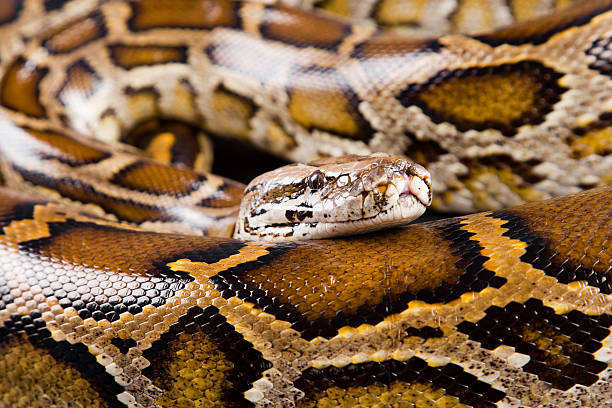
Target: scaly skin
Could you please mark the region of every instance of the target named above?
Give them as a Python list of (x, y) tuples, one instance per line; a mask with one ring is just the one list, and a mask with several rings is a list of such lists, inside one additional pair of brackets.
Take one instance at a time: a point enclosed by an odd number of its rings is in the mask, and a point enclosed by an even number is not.
[[(240, 2), (166, 0), (68, 2), (7, 0), (0, 7), (0, 97), (0, 147), (4, 181), (37, 197), (2, 189), (0, 195), (0, 407), (79, 406), (83, 407), (334, 406), (610, 407), (612, 399), (612, 288), (610, 284), (612, 265), (612, 189), (608, 187), (503, 210), (342, 239), (276, 244), (145, 231), (141, 228), (181, 224), (172, 206), (194, 204), (207, 216), (227, 217), (243, 186), (137, 156), (133, 149), (113, 143), (123, 137), (161, 159), (173, 160), (173, 139), (196, 143), (202, 130), (249, 140), (292, 159), (381, 150), (403, 153), (430, 165), (438, 198), (434, 204), (441, 209), (471, 210), (566, 194), (610, 180), (610, 76), (608, 44), (612, 28), (610, 2), (596, 0), (538, 22), (473, 38), (459, 35), (416, 41), (287, 9)], [(160, 120), (159, 134), (150, 134), (150, 121)], [(38, 198), (42, 195), (64, 203), (54, 204)]]

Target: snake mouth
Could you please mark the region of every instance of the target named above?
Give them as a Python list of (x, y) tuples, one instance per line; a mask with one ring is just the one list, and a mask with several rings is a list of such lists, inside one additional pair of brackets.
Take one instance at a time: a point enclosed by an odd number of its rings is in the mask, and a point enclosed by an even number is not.
[(409, 196), (413, 196), (417, 198), (424, 206), (428, 206), (431, 204), (432, 200), (431, 186), (427, 179), (424, 179), (418, 176), (410, 175), (404, 185), (399, 194), (399, 199)]

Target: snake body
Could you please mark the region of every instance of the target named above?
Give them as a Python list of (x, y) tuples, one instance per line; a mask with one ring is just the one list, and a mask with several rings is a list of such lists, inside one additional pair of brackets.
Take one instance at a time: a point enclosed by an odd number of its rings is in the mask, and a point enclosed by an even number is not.
[[(472, 36), (455, 34), (420, 40), (282, 6), (216, 0), (65, 1), (5, 0), (0, 5), (0, 163), (6, 188), (0, 192), (0, 407), (202, 407), (209, 406), (290, 407), (337, 406), (612, 407), (612, 242), (612, 188), (603, 186), (612, 178), (612, 45), (612, 1), (584, 1), (541, 20)], [(221, 177), (194, 171), (173, 162), (205, 167), (194, 145), (206, 151), (205, 132), (243, 139), (295, 161), (379, 151), (404, 154), (426, 165), (432, 172), (436, 209), (464, 211), (487, 208), (495, 211), (360, 236), (303, 242), (252, 242), (187, 234), (229, 235), (244, 186)], [(143, 156), (126, 143), (146, 148), (156, 160)], [(550, 198), (508, 209), (501, 207)]]

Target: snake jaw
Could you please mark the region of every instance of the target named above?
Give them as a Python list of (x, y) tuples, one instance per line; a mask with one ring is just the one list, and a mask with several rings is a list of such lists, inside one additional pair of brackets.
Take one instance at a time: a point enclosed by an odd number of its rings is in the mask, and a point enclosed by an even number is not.
[(429, 173), (422, 167), (403, 158), (378, 153), (368, 156), (347, 156), (325, 159), (305, 165), (289, 165), (258, 177), (247, 188), (236, 227), (235, 238), (246, 239), (283, 240), (325, 238), (366, 232), (407, 223), (421, 215), (431, 202), (431, 183)]

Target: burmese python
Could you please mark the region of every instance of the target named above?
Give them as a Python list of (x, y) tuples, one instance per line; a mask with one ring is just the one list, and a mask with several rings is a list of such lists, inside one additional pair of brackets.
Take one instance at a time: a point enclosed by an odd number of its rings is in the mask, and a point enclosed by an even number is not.
[[(431, 168), (438, 209), (494, 208), (571, 193), (611, 181), (612, 170), (610, 126), (612, 1), (589, 1), (536, 22), (469, 37), (453, 35), (419, 41), (283, 7), (214, 0), (66, 1), (9, 0), (0, 3), (0, 81), (2, 173), (7, 186), (28, 190), (28, 194), (3, 189), (0, 204), (0, 405), (10, 407), (53, 406), (434, 406), (609, 406), (612, 395), (611, 207), (612, 190), (607, 187), (514, 208), (342, 239), (272, 244), (142, 231), (185, 230), (187, 221), (197, 221), (192, 231), (228, 235), (243, 186), (228, 180), (149, 160), (116, 140), (146, 147), (155, 158), (203, 166), (193, 147), (203, 139), (196, 122), (207, 132), (241, 138), (294, 160), (381, 150), (410, 156)], [(68, 208), (28, 195), (32, 193), (63, 202)], [(192, 146), (181, 151), (175, 138)]]

